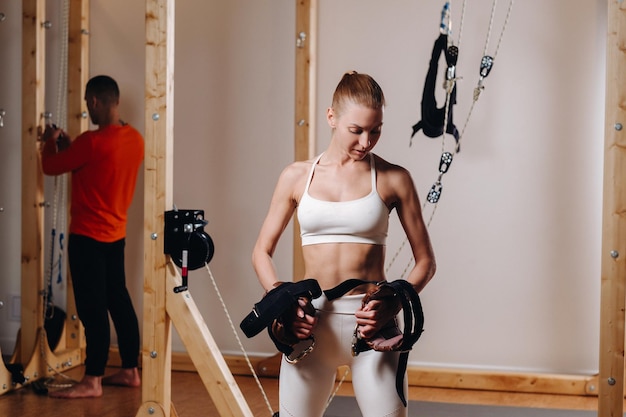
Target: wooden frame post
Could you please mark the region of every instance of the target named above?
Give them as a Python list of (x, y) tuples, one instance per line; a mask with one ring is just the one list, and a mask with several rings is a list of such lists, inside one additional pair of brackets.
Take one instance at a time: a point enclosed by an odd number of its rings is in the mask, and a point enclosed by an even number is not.
[(22, 214), (22, 220), (21, 299), (21, 328), (18, 340), (19, 350), (15, 358), (17, 362), (23, 363), (35, 353), (38, 334), (43, 325), (43, 304), (41, 300), (44, 282), (43, 246), (44, 200), (43, 174), (39, 160), (38, 139), (44, 109), (45, 86), (45, 29), (43, 25), (45, 18), (45, 0), (24, 0), (22, 3), (23, 11), (22, 54)]
[(143, 404), (137, 415), (157, 415), (169, 416), (173, 408), (171, 402), (171, 322), (166, 312), (165, 299), (165, 285), (171, 272), (167, 267), (167, 261), (163, 252), (163, 239), (159, 238), (164, 228), (164, 211), (172, 207), (173, 143), (173, 88), (174, 0), (146, 0), (146, 72), (144, 194), (144, 294), (142, 372), (142, 392)]
[[(84, 95), (86, 84), (89, 78), (89, 20), (90, 0), (70, 0), (68, 30), (68, 49), (67, 112), (68, 116), (66, 129), (70, 137), (74, 138), (89, 128), (89, 122)], [(66, 342), (68, 348), (85, 348), (84, 329), (78, 318), (69, 268), (67, 268), (67, 296), (66, 311), (67, 315), (66, 324), (67, 333)], [(71, 195), (71, 190), (67, 195)]]
[(173, 208), (173, 182), (174, 38), (174, 22), (175, 0), (146, 0), (146, 74), (144, 190), (144, 302), (142, 364), (142, 404), (136, 416), (148, 417), (177, 415), (171, 400), (171, 326), (173, 322), (197, 370), (218, 411), (220, 416), (252, 417), (252, 413), (239, 389), (189, 292), (174, 293), (173, 288), (180, 285), (180, 278), (176, 269), (163, 251), (164, 212)]
[(608, 0), (608, 11), (605, 126), (604, 169), (604, 181), (603, 190), (604, 198), (602, 230), (600, 339), (599, 398), (598, 416), (623, 416), (624, 384), (625, 308), (626, 262), (626, 145), (626, 80), (624, 76), (626, 72), (626, 3), (619, 0)]
[[(296, 161), (311, 159), (315, 153), (316, 121), (316, 62), (317, 56), (316, 52), (317, 34), (317, 0), (296, 0), (296, 14), (295, 95), (295, 116), (294, 157)], [(296, 216), (294, 216), (293, 245), (293, 276), (295, 280), (304, 276), (304, 264), (302, 255), (300, 234)]]
[[(44, 199), (44, 182), (39, 153), (39, 137), (46, 121), (45, 114), (45, 0), (24, 0), (22, 4), (23, 20), (22, 47), (22, 210), (21, 325), (11, 363), (23, 366), (24, 384), (65, 371), (82, 363), (84, 342), (82, 336), (82, 327), (77, 319), (71, 289), (67, 289), (68, 304), (73, 310), (68, 312), (66, 323), (59, 342), (54, 352), (49, 348), (44, 326), (44, 268), (44, 210), (46, 206)], [(87, 52), (82, 41), (78, 47), (68, 49), (68, 69), (86, 74)], [(0, 370), (0, 395), (20, 387), (12, 383), (12, 376), (3, 366)], [(80, 108), (83, 98), (68, 92), (68, 108)], [(85, 17), (83, 7), (70, 8), (70, 17), (78, 12), (79, 28)], [(82, 0), (75, 0), (71, 5), (75, 6)]]

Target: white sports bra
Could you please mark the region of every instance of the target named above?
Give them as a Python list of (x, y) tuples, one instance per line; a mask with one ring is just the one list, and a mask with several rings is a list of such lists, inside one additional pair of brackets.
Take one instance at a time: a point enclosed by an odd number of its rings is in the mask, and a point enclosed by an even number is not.
[(319, 155), (314, 162), (308, 177), (305, 189), (298, 206), (297, 215), (300, 226), (302, 246), (327, 243), (359, 243), (379, 245), (385, 245), (388, 231), (389, 215), (389, 209), (379, 195), (376, 189), (376, 172), (374, 160), (374, 155), (370, 153), (371, 183), (371, 191), (368, 195), (354, 200), (337, 202), (325, 201), (314, 198), (309, 194), (309, 189), (315, 168), (323, 154)]

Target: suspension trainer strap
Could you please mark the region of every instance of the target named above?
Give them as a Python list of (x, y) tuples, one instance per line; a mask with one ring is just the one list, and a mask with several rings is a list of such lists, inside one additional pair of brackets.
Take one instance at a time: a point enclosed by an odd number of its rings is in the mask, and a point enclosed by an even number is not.
[[(373, 283), (380, 287), (387, 287), (391, 289), (395, 297), (397, 297), (402, 307), (404, 323), (403, 337), (402, 342), (397, 350), (400, 352), (396, 377), (396, 390), (402, 402), (406, 407), (407, 403), (404, 393), (404, 379), (407, 367), (409, 353), (414, 345), (418, 340), (423, 332), (424, 318), (423, 311), (419, 296), (411, 284), (403, 279), (379, 282), (356, 279), (350, 279), (343, 282), (338, 286), (324, 292), (328, 299), (332, 300), (340, 297), (352, 289), (360, 285)], [(353, 345), (353, 349), (358, 349), (352, 353), (358, 355), (358, 353), (372, 349), (368, 344), (360, 340)]]
[(248, 338), (254, 337), (264, 329), (271, 325), (274, 320), (278, 318), (296, 303), (298, 302), (298, 298), (303, 297), (313, 299), (320, 297), (322, 292), (318, 282), (314, 279), (307, 279), (297, 282), (286, 282), (268, 292), (261, 301), (255, 304), (252, 310), (243, 320), (240, 324), (240, 328)]

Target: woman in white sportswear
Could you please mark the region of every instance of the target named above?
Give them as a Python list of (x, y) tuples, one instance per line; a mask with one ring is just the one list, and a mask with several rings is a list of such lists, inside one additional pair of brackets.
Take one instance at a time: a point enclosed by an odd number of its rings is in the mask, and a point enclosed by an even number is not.
[[(285, 168), (278, 179), (269, 209), (253, 251), (252, 261), (260, 283), (267, 292), (281, 282), (272, 260), (277, 243), (295, 212), (301, 229), (305, 275), (294, 279), (315, 278), (323, 291), (333, 289), (346, 280), (356, 278), (372, 282), (386, 281), (384, 267), (389, 215), (395, 209), (408, 240), (415, 263), (406, 279), (419, 294), (435, 273), (435, 260), (416, 189), (408, 171), (381, 158), (371, 152), (380, 139), (383, 123), (384, 95), (378, 83), (371, 76), (352, 71), (344, 74), (334, 93), (331, 107), (327, 109), (326, 117), (331, 130), (331, 140), (327, 149), (313, 160), (294, 162)], [(363, 296), (375, 284), (363, 284), (351, 290), (342, 297), (329, 301), (325, 294), (313, 301), (315, 316), (307, 314), (300, 308), (292, 322), (284, 325), (301, 340), (314, 335), (316, 342), (314, 350), (295, 364), (282, 360), (279, 384), (280, 417), (321, 417), (332, 392), (338, 365), (350, 366), (355, 396), (364, 417), (407, 416), (407, 409), (396, 390), (396, 375), (399, 353), (369, 350), (353, 357), (351, 350), (352, 339), (356, 327), (360, 338), (368, 339), (374, 335), (398, 313), (398, 303), (374, 300), (362, 307)], [(406, 396), (406, 377), (403, 391)]]

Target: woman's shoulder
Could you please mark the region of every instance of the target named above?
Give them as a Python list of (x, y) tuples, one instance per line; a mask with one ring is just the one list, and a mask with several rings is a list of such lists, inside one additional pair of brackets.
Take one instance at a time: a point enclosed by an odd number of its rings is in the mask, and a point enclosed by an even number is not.
[(415, 185), (409, 170), (400, 165), (389, 162), (382, 158), (375, 156), (375, 160), (377, 175), (377, 185), (378, 193), (389, 206), (395, 205), (399, 199), (405, 198), (409, 195), (416, 195)]
[(292, 177), (300, 177), (304, 174), (308, 174), (312, 166), (313, 160), (306, 160), (304, 161), (295, 161), (287, 165), (283, 170), (282, 175)]
[(402, 166), (388, 161), (378, 155), (372, 153), (375, 163), (376, 170), (381, 174), (386, 175), (399, 175), (403, 176), (406, 175), (410, 175), (408, 170)]
[(307, 160), (303, 161), (294, 161), (283, 168), (279, 178), (279, 186), (286, 187), (292, 190), (293, 193), (296, 193), (303, 188), (314, 161), (312, 160)]

